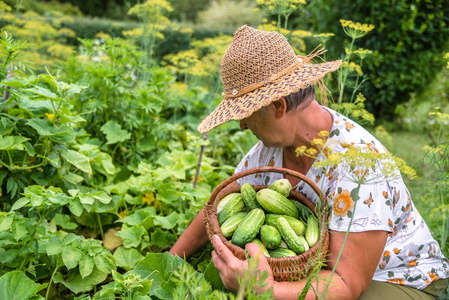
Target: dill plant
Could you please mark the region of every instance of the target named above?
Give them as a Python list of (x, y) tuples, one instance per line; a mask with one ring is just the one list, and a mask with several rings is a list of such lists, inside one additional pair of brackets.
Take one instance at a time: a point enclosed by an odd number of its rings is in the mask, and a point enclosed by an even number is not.
[[(305, 146), (296, 149), (297, 156), (303, 155), (309, 157), (317, 159), (315, 163), (316, 168), (320, 168), (324, 169), (326, 174), (330, 170), (339, 167), (339, 173), (342, 177), (341, 178), (357, 184), (356, 188), (344, 195), (344, 190), (341, 195), (349, 197), (353, 200), (347, 210), (350, 221), (343, 242), (342, 246), (335, 262), (334, 267), (322, 293), (323, 298), (325, 296), (339, 261), (351, 227), (353, 222), (357, 205), (360, 200), (358, 193), (361, 185), (370, 184), (375, 184), (381, 180), (398, 178), (401, 173), (411, 179), (415, 179), (416, 175), (415, 170), (408, 166), (403, 159), (394, 156), (389, 153), (377, 153), (371, 150), (368, 146), (364, 147), (357, 145), (343, 145), (347, 150), (343, 152), (335, 152), (333, 147), (337, 146), (326, 142), (329, 132), (323, 131), (319, 133), (320, 138), (312, 139), (312, 149)], [(319, 274), (316, 270), (308, 276), (307, 284), (299, 299), (304, 299), (309, 288), (318, 291), (318, 280), (314, 286), (313, 281), (313, 276), (319, 278)], [(321, 215), (325, 206), (325, 201), (318, 203), (319, 211)], [(323, 260), (318, 263), (324, 265)]]

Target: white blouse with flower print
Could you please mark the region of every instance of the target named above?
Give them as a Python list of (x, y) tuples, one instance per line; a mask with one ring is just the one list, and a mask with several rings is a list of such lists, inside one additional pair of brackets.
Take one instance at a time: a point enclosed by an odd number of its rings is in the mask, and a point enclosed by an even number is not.
[[(329, 222), (329, 229), (336, 231), (345, 231), (358, 232), (373, 230), (383, 230), (389, 232), (385, 247), (372, 280), (412, 286), (418, 289), (423, 289), (435, 280), (449, 277), (449, 261), (441, 252), (438, 242), (432, 237), (428, 227), (413, 203), (407, 188), (400, 176), (393, 179), (389, 179), (372, 171), (368, 177), (377, 178), (374, 183), (370, 181), (359, 185), (348, 176), (341, 175), (348, 171), (343, 165), (328, 169), (317, 168), (315, 163), (308, 172), (306, 176), (315, 182), (326, 196), (331, 214)], [(348, 149), (343, 145), (355, 145), (359, 147), (368, 147), (376, 153), (383, 153), (387, 152), (383, 145), (366, 130), (348, 118), (324, 106), (333, 115), (333, 125), (326, 145), (332, 145), (334, 152), (344, 152)], [(235, 173), (248, 169), (264, 166), (283, 167), (283, 148), (267, 148), (260, 141), (248, 152), (236, 168)], [(267, 185), (283, 176), (279, 173), (255, 173), (242, 178), (238, 181), (240, 185), (247, 182), (253, 185)], [(315, 203), (318, 197), (306, 183), (300, 182), (295, 188)], [(315, 162), (321, 160), (320, 155)]]

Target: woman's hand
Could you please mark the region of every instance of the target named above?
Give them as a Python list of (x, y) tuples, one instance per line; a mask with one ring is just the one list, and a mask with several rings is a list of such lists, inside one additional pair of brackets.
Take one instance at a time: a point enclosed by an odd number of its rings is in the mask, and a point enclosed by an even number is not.
[[(212, 239), (212, 244), (215, 250), (212, 253), (212, 258), (214, 265), (218, 270), (224, 285), (227, 289), (236, 292), (239, 290), (239, 284), (236, 276), (243, 276), (243, 270), (248, 269), (248, 261), (239, 260), (223, 243), (219, 237), (216, 234)], [(267, 285), (264, 290), (274, 287), (274, 281), (271, 269), (266, 258), (263, 254), (259, 246), (255, 243), (248, 243), (245, 248), (248, 252), (250, 257), (258, 259), (257, 269), (262, 275), (265, 270), (268, 272), (268, 277), (266, 280)]]

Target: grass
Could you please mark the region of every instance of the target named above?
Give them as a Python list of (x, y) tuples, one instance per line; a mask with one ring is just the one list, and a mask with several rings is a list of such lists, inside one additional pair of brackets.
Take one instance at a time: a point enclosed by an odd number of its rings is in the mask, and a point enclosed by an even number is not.
[(413, 201), (425, 220), (429, 214), (431, 206), (427, 203), (421, 200), (425, 192), (426, 176), (428, 169), (426, 166), (430, 163), (424, 159), (426, 152), (423, 148), (426, 145), (430, 144), (430, 138), (424, 133), (405, 131), (389, 132), (392, 139), (393, 143), (387, 146), (387, 147), (391, 153), (397, 157), (404, 159), (408, 165), (415, 169), (417, 173), (417, 178), (411, 180), (407, 178), (403, 178), (411, 194)]

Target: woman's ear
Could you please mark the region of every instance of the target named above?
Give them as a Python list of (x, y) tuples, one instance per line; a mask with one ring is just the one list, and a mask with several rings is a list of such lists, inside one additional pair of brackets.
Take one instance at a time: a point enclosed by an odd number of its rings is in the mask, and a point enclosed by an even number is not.
[(272, 102), (275, 114), (276, 117), (279, 118), (283, 117), (286, 113), (287, 106), (286, 101), (284, 97), (281, 97), (279, 100)]

